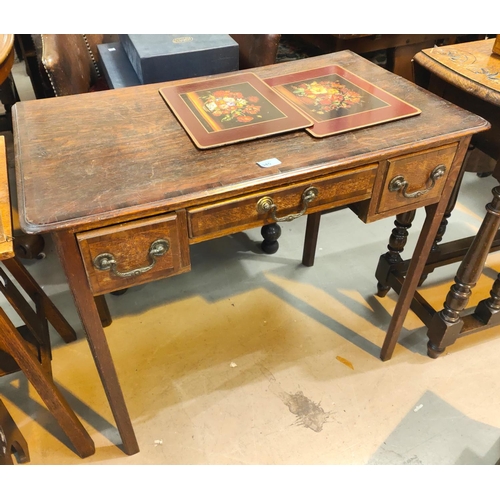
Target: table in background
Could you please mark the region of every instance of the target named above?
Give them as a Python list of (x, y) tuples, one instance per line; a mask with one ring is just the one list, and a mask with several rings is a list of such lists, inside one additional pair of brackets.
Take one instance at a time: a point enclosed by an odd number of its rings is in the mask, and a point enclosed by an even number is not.
[[(449, 292), (444, 301), (443, 310), (437, 311), (417, 292), (411, 307), (428, 328), (428, 352), (431, 357), (438, 357), (459, 338), (499, 325), (500, 319), (500, 274), (492, 285), (490, 297), (480, 301), (471, 313), (463, 314), (473, 290), (480, 277), (488, 254), (500, 250), (500, 185), (494, 188), (492, 201), (487, 205), (484, 219), (476, 235), (453, 241), (443, 242), (447, 220), (451, 215), (459, 188), (460, 180), (452, 197), (436, 241), (424, 270), (423, 279), (436, 268), (457, 262), (461, 262)], [(473, 137), (472, 144), (497, 162), (492, 173), (500, 182), (500, 55), (493, 53), (495, 42), (500, 53), (500, 36), (495, 39), (483, 40), (425, 50), (417, 54), (414, 59), (416, 82), (436, 94), (464, 108), (482, 116), (490, 122), (491, 128)], [(385, 270), (385, 283), (397, 290), (400, 285), (398, 281), (404, 273), (409, 261), (403, 262), (396, 254), (403, 249), (404, 243), (393, 254), (385, 257), (385, 263), (381, 261), (381, 266), (386, 267), (391, 259), (390, 271)], [(488, 172), (479, 164), (468, 171)]]
[[(303, 130), (208, 150), (198, 150), (157, 92), (164, 84), (155, 84), (20, 103), (13, 108), (19, 209), (22, 226), (27, 233), (51, 233), (85, 330), (87, 338), (126, 452), (133, 455), (139, 449), (95, 301), (102, 305), (104, 294), (190, 270), (189, 245), (274, 222), (268, 213), (258, 213), (259, 200), (272, 198), (279, 216), (299, 213), (302, 209), (302, 194), (312, 186), (320, 193), (307, 209), (307, 214), (349, 205), (364, 222), (371, 222), (424, 206), (427, 214), (386, 335), (396, 341), (463, 162), (472, 135), (490, 127), (484, 119), (460, 109), (351, 52), (342, 52), (250, 70), (263, 79), (313, 68), (337, 64), (421, 109), (421, 115), (317, 140)], [(389, 190), (393, 176), (403, 176), (409, 183), (408, 191), (426, 188), (422, 196), (408, 197), (405, 190)], [(443, 164), (447, 172), (428, 190), (432, 172)], [(278, 157), (280, 165), (262, 169), (256, 162)], [(132, 271), (120, 277), (110, 271)]]
[[(422, 49), (432, 47), (437, 44), (443, 44), (456, 43), (457, 38), (462, 35), (424, 34), (314, 34), (312, 35), (294, 35), (324, 52), (331, 52), (349, 49), (358, 54), (365, 55), (384, 50), (387, 55), (386, 69), (409, 80), (413, 80), (413, 75), (411, 61), (413, 56)], [(478, 35), (469, 35), (475, 37)]]

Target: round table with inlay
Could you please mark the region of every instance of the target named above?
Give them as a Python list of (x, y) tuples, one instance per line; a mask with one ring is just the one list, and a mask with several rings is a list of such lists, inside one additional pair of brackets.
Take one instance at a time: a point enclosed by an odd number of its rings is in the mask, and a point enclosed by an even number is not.
[[(489, 253), (500, 250), (500, 185), (493, 188), (491, 201), (487, 204), (484, 218), (478, 232), (468, 238), (442, 243), (448, 218), (452, 213), (460, 182), (458, 182), (456, 191), (447, 210), (446, 215), (421, 279), (421, 284), (428, 273), (441, 266), (461, 261), (453, 283), (445, 299), (443, 310), (435, 311), (419, 297), (411, 307), (428, 328), (428, 353), (430, 357), (436, 358), (461, 337), (500, 325), (500, 273), (493, 284), (489, 297), (479, 302), (472, 313), (463, 315), (473, 289), (479, 280)], [(496, 38), (427, 49), (420, 52), (414, 56), (414, 74), (416, 83), (443, 98), (486, 119), (492, 128), (475, 135), (470, 143), (491, 158), (495, 166), (492, 171), (491, 163), (465, 166), (465, 170), (483, 175), (491, 174), (500, 182), (500, 35)], [(407, 228), (411, 227), (412, 213), (401, 216), (392, 239), (393, 253), (400, 253), (406, 240)], [(401, 264), (395, 264), (391, 273), (396, 274), (396, 268), (402, 268)], [(388, 287), (384, 286), (382, 292), (386, 293)]]

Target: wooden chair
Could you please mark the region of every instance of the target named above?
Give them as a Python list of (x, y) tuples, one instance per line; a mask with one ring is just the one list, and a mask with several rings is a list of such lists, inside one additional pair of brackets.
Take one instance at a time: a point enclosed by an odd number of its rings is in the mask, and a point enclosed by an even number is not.
[[(76, 333), (56, 307), (15, 255), (13, 245), (9, 191), (4, 137), (0, 135), (0, 261), (10, 275), (0, 268), (0, 291), (5, 297), (24, 323), (21, 327), (16, 328), (4, 310), (0, 308), (0, 377), (21, 370), (34, 387), (81, 457), (87, 457), (95, 452), (94, 442), (66, 401), (53, 381), (51, 366), (51, 350), (48, 326), (48, 321), (67, 343), (76, 339)], [(34, 307), (25, 298), (18, 286), (29, 296), (33, 303)]]
[(43, 34), (34, 36), (35, 45), (41, 47), (40, 62), (50, 82), (55, 96), (61, 96), (84, 93), (94, 90), (103, 90), (107, 88), (99, 70), (97, 45), (103, 43), (104, 35), (100, 34), (85, 35), (75, 34)]
[(239, 44), (239, 65), (240, 69), (245, 69), (268, 65), (275, 63), (280, 39), (282, 35), (276, 34), (232, 34), (231, 37)]
[(29, 449), (25, 439), (9, 413), (1, 399), (0, 402), (0, 465), (13, 465), (12, 455), (16, 453), (17, 457), (18, 463), (25, 463), (30, 461)]

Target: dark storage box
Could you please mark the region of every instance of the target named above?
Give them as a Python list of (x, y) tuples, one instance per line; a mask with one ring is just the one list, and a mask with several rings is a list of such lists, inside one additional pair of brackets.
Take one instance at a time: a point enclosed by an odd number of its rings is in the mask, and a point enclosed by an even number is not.
[(141, 83), (130, 62), (120, 42), (100, 44), (97, 47), (99, 55), (101, 68), (109, 88), (113, 89), (141, 85)]
[(178, 35), (160, 34), (154, 35), (132, 34), (130, 35), (120, 35), (120, 41), (141, 83), (145, 84), (169, 81), (192, 77), (210, 75), (239, 70), (239, 45), (228, 35)]

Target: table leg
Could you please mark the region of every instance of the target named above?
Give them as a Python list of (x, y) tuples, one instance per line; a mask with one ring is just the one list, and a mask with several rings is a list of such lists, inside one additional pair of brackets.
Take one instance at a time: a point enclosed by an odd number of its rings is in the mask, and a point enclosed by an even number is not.
[(322, 212), (316, 212), (307, 216), (307, 220), (304, 244), (302, 262), (303, 266), (312, 267), (314, 264), (316, 247), (319, 233), (319, 229)]
[(261, 234), (263, 238), (261, 245), (262, 250), (267, 254), (273, 254), (277, 252), (279, 248), (279, 242), (277, 241), (281, 235), (281, 227), (276, 223), (271, 223), (263, 226), (261, 230)]
[(427, 214), (404, 281), (398, 299), (381, 351), (381, 359), (385, 361), (391, 358), (397, 342), (404, 320), (409, 309), (421, 275), (423, 271), (431, 248), (442, 218), (442, 213), (438, 209), (439, 204), (437, 204), (426, 207)]
[(484, 323), (490, 325), (496, 325), (500, 323), (500, 302), (500, 272), (494, 282), (490, 292), (490, 297), (479, 302), (475, 310), (474, 315), (480, 319)]
[(448, 176), (447, 183), (442, 192), (438, 203), (425, 207), (426, 217), (410, 262), (398, 299), (381, 351), (381, 359), (385, 361), (391, 358), (394, 350), (404, 321), (416, 291), (436, 236), (449, 203), (456, 183), (462, 173), (464, 159), (471, 137), (464, 139), (460, 143)]
[(125, 453), (131, 455), (139, 452), (139, 448), (109, 348), (101, 322), (101, 318), (88, 283), (86, 274), (75, 235), (69, 232), (58, 232), (53, 234), (54, 242), (80, 317), (82, 322), (95, 363), (122, 440)]
[[(465, 167), (462, 168), (457, 181), (453, 190), (444, 216), (439, 228), (431, 251), (431, 254), (437, 255), (440, 251), (440, 245), (446, 232), (448, 222), (455, 207), (465, 171)], [(419, 286), (422, 286), (429, 274), (433, 272), (435, 268), (427, 266), (426, 271), (421, 277), (419, 284)], [(467, 163), (467, 156), (472, 149), (469, 147), (464, 163)]]
[[(492, 189), (494, 199), (486, 207), (487, 212), (480, 227), (455, 276), (455, 282), (452, 286), (446, 298), (443, 309), (438, 313), (434, 315), (428, 329), (427, 334), (429, 338), (428, 347), (428, 355), (434, 359), (443, 353), (446, 347), (454, 343), (462, 330), (463, 322), (460, 318), (460, 314), (467, 305), (473, 288), (476, 284), (481, 274), (492, 243), (500, 226), (500, 185)], [(488, 321), (488, 305), (499, 307), (495, 296), (498, 289), (494, 286), (491, 300), (479, 307), (479, 315)]]
[(102, 326), (105, 327), (110, 326), (112, 322), (112, 318), (109, 310), (104, 294), (99, 296), (95, 296), (94, 299), (101, 321)]
[(375, 274), (377, 281), (377, 296), (384, 297), (390, 289), (388, 282), (389, 274), (393, 265), (402, 262), (401, 254), (407, 242), (408, 230), (411, 226), (415, 217), (416, 210), (397, 215), (394, 224), (396, 226), (392, 231), (389, 241), (388, 248), (388, 252), (380, 257), (378, 265)]

